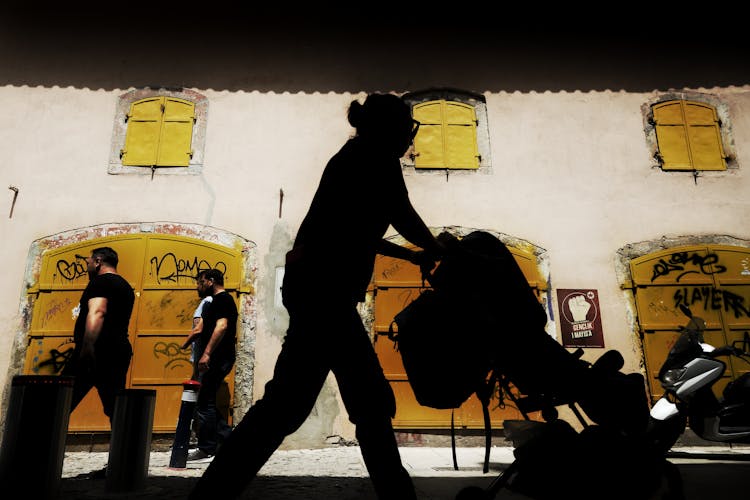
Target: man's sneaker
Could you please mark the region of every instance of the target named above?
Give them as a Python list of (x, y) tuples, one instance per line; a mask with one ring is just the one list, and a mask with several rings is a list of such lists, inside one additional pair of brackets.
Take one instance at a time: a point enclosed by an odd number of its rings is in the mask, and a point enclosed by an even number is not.
[(206, 453), (206, 452), (200, 449), (198, 449), (188, 454), (187, 461), (195, 464), (198, 463), (208, 463), (212, 461), (214, 457), (214, 455)]

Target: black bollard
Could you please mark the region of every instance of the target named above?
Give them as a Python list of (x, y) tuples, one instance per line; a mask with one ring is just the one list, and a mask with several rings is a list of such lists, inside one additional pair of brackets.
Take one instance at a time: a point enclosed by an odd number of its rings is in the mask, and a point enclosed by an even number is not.
[(183, 382), (183, 390), (179, 415), (171, 455), (169, 467), (182, 469), (186, 468), (191, 430), (191, 426), (194, 414), (200, 383), (194, 380), (187, 380)]
[(122, 493), (138, 491), (144, 489), (148, 472), (156, 394), (156, 390), (138, 389), (125, 389), (117, 395), (114, 411), (105, 486), (106, 492)]
[(58, 496), (61, 479), (74, 378), (49, 375), (21, 375), (13, 377), (0, 454), (0, 480), (3, 490), (11, 492), (34, 491), (34, 495), (44, 499), (52, 499)]

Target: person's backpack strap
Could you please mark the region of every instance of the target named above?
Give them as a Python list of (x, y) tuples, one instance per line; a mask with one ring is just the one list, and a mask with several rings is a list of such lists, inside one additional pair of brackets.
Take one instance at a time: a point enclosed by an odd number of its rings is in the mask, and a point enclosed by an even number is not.
[(489, 469), (489, 463), (491, 444), (491, 427), (489, 411), (489, 399), (482, 401), (482, 406), (485, 428), (485, 453), (483, 469), (483, 473), (488, 473)]
[(457, 462), (456, 447), (455, 435), (454, 418), (454, 413), (455, 409), (451, 409), (451, 433), (452, 455), (454, 467), (454, 470), (459, 470)]
[(489, 378), (486, 383), (476, 394), (481, 403), (484, 421), (485, 435), (485, 453), (483, 469), (483, 473), (487, 473), (489, 470), (489, 464), (491, 444), (491, 437), (492, 433), (489, 409), (489, 405), (497, 380), (497, 376), (494, 370), (491, 373)]

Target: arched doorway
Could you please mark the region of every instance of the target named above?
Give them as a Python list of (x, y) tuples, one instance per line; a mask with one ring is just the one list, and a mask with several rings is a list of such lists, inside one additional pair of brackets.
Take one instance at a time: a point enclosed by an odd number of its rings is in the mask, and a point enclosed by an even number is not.
[[(422, 281), (418, 267), (406, 261), (383, 256), (377, 256), (371, 289), (373, 294), (373, 327), (375, 348), (384, 371), (396, 396), (397, 408), (393, 423), (395, 429), (450, 429), (452, 416), (457, 428), (476, 429), (485, 428), (481, 403), (475, 395), (471, 397), (456, 411), (428, 408), (418, 403), (409, 384), (400, 355), (394, 348), (394, 343), (385, 335), (388, 331), (394, 316), (410, 302), (416, 298), (426, 285)], [(526, 242), (496, 234), (508, 247), (539, 300), (546, 303), (547, 297), (547, 284), (540, 271), (539, 250)], [(523, 419), (521, 412), (509, 400), (501, 401), (495, 397), (490, 404), (491, 427), (501, 429), (505, 419)], [(472, 232), (468, 230), (458, 230), (458, 236)], [(535, 413), (529, 417), (541, 418)], [(398, 243), (409, 247), (403, 242)]]
[[(191, 325), (193, 312), (198, 301), (195, 285), (195, 275), (200, 269), (219, 268), (225, 275), (225, 288), (236, 297), (242, 315), (242, 295), (249, 290), (242, 245), (236, 244), (230, 247), (183, 235), (171, 224), (169, 233), (137, 232), (94, 237), (100, 232), (91, 229), (62, 239), (64, 243), (39, 253), (38, 276), (28, 291), (31, 318), (23, 373), (32, 374), (58, 374), (73, 347), (72, 333), (75, 319), (72, 313), (88, 280), (84, 258), (97, 246), (110, 246), (118, 252), (120, 259), (118, 271), (136, 291), (136, 299), (129, 329), (129, 335), (134, 351), (126, 387), (157, 390), (153, 430), (157, 432), (170, 432), (175, 429), (181, 403), (182, 384), (191, 374), (190, 352), (180, 348)], [(109, 421), (102, 411), (98, 396), (93, 389), (72, 414), (69, 427), (70, 432), (109, 431)], [(222, 404), (223, 411), (232, 419), (235, 372), (229, 376)]]
[[(675, 246), (666, 250), (660, 250), (631, 260), (630, 265), (635, 302), (643, 348), (648, 382), (653, 400), (658, 399), (664, 392), (657, 378), (660, 367), (679, 335), (680, 327), (686, 324), (688, 320), (680, 310), (679, 305), (687, 305), (692, 312), (706, 321), (705, 341), (717, 347), (728, 344), (750, 344), (750, 248), (717, 244), (706, 243)], [(748, 365), (733, 363), (729, 360), (724, 379), (715, 385), (714, 389), (718, 395), (730, 381), (748, 371)]]

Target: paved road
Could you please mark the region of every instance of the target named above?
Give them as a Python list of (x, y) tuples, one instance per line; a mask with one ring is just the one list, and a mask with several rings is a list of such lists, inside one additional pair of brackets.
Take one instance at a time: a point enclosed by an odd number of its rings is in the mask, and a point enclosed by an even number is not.
[[(285, 500), (376, 500), (357, 446), (339, 446), (317, 450), (278, 450), (243, 495), (242, 499)], [(135, 492), (107, 491), (105, 479), (88, 479), (85, 474), (105, 466), (108, 456), (107, 452), (66, 452), (59, 498), (87, 500), (103, 499), (168, 500), (184, 499), (207, 465), (191, 465), (186, 469), (175, 470), (168, 467), (170, 454), (164, 451), (151, 453), (145, 488)], [(496, 447), (492, 448), (490, 473), (482, 474), (483, 448), (458, 448), (457, 453), (459, 471), (454, 470), (450, 448), (402, 447), (402, 458), (414, 480), (420, 500), (454, 500), (458, 492), (469, 485), (486, 489), (513, 460), (512, 448)], [(679, 468), (684, 483), (687, 500), (747, 500), (750, 496), (750, 448), (684, 448), (675, 450), (668, 459)], [(494, 497), (499, 500), (524, 500), (528, 497), (504, 489)], [(571, 481), (585, 478), (585, 471), (581, 471), (580, 477), (571, 477)], [(605, 499), (609, 496), (604, 493), (601, 498)]]

